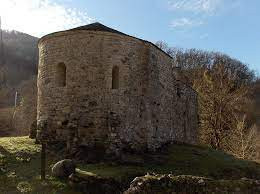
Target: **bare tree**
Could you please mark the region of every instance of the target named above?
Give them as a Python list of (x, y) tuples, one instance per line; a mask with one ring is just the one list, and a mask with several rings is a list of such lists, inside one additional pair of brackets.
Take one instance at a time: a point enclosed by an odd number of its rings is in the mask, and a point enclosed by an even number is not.
[(225, 150), (225, 146), (227, 143), (227, 138), (232, 131), (235, 126), (234, 121), (236, 114), (240, 114), (245, 103), (249, 102), (247, 97), (248, 91), (248, 87), (244, 86), (236, 87), (235, 83), (233, 78), (229, 76), (224, 65), (219, 64), (214, 67), (214, 69), (204, 71), (203, 76), (198, 78), (194, 80), (193, 85), (194, 89), (198, 92), (199, 96), (199, 103), (200, 125), (200, 138), (202, 143), (208, 144), (212, 147), (216, 149), (221, 149)]
[[(207, 144), (216, 149), (224, 150), (229, 152), (233, 152), (230, 147), (231, 139), (236, 139), (239, 127), (237, 129), (238, 119), (245, 115), (249, 115), (253, 106), (252, 103), (252, 84), (255, 78), (254, 72), (250, 71), (247, 65), (222, 53), (202, 51), (197, 49), (190, 49), (186, 50), (174, 48), (171, 48), (165, 43), (161, 41), (157, 42), (157, 46), (172, 56), (175, 61), (175, 64), (181, 68), (181, 72), (189, 79), (188, 82), (198, 93), (199, 97), (200, 139), (203, 144)], [(244, 121), (246, 126), (243, 133), (245, 137), (249, 138), (251, 128), (248, 128), (249, 122), (251, 118), (247, 116)], [(254, 121), (251, 121), (251, 126)], [(237, 143), (232, 143), (233, 145)]]
[(239, 158), (244, 159), (249, 159), (253, 160), (258, 158), (259, 160), (259, 154), (260, 150), (258, 149), (259, 143), (259, 139), (257, 127), (258, 126), (254, 125), (248, 128), (246, 121), (246, 116), (245, 114), (242, 118), (238, 117), (236, 118), (237, 122), (237, 127), (232, 131), (232, 135), (230, 136), (230, 140), (228, 144), (227, 145), (227, 150), (232, 154)]

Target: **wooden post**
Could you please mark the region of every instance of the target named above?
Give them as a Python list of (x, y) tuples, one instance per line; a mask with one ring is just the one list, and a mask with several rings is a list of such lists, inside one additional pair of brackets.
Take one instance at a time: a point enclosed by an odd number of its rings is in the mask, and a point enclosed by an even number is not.
[(42, 143), (41, 158), (41, 180), (45, 180), (46, 176), (46, 172), (45, 174), (46, 170), (46, 144), (44, 143)]

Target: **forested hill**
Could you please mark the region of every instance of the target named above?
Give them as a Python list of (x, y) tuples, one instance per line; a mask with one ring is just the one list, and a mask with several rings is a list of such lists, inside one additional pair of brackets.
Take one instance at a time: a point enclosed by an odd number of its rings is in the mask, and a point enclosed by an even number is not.
[(14, 104), (14, 98), (16, 91), (19, 91), (22, 84), (26, 82), (30, 85), (37, 85), (34, 78), (37, 73), (38, 55), (38, 47), (37, 49), (38, 38), (32, 36), (27, 34), (16, 31), (3, 31), (3, 39), (4, 47), (3, 52), (4, 60), (0, 59), (0, 111), (1, 113), (1, 108), (6, 107), (12, 107)]
[(0, 81), (5, 84), (9, 87), (14, 87), (20, 84), (21, 81), (30, 79), (32, 76), (37, 74), (38, 52), (37, 46), (38, 38), (32, 36), (27, 34), (16, 31), (3, 31), (4, 52), (4, 56), (5, 64), (0, 64), (1, 70)]

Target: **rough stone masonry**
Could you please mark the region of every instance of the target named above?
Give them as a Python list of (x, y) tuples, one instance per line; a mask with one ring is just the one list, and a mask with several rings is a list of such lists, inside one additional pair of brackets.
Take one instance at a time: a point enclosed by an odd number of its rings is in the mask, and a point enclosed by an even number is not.
[(172, 58), (153, 44), (149, 42), (124, 34), (98, 23), (95, 23), (66, 31), (58, 32), (44, 36), (39, 41), (38, 99), (37, 112), (38, 136), (42, 140), (66, 142), (68, 151), (75, 146), (85, 146), (102, 145), (108, 153), (118, 154), (124, 150), (142, 151), (147, 150), (155, 150), (164, 144), (176, 141), (190, 143), (197, 143), (197, 125), (198, 121), (197, 114), (197, 93), (182, 81)]

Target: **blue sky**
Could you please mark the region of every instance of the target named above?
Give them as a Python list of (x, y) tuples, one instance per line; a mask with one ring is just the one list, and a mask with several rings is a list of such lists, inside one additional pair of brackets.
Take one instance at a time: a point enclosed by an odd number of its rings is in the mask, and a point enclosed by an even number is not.
[[(50, 32), (67, 29), (97, 21), (123, 32), (144, 39), (154, 42), (161, 40), (165, 41), (171, 46), (183, 48), (195, 48), (212, 51), (220, 51), (240, 60), (245, 63), (249, 64), (251, 69), (255, 70), (260, 73), (260, 0), (7, 0), (0, 0), (1, 5), (0, 10), (0, 14), (3, 18), (3, 24), (8, 29), (16, 29), (39, 37)], [(11, 17), (11, 14), (17, 13), (16, 18)], [(11, 8), (13, 11), (9, 13)]]

